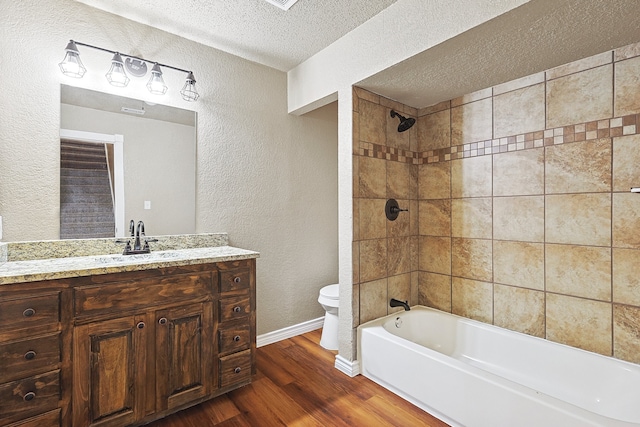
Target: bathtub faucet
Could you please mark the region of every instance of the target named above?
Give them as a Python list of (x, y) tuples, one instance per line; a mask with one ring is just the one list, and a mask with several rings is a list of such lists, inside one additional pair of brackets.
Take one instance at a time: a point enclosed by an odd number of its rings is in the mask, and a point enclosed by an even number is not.
[(408, 305), (407, 301), (401, 301), (394, 298), (393, 297), (390, 301), (390, 307), (403, 307), (405, 311), (409, 311), (410, 309), (409, 305)]

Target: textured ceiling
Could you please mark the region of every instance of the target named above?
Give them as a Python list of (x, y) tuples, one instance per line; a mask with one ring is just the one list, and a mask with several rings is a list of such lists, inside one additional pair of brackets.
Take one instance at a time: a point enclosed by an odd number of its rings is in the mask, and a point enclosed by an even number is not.
[(288, 71), (397, 1), (395, 0), (300, 0), (287, 11), (261, 0), (76, 0), (82, 3), (198, 42), (255, 62), (284, 71)]
[(570, 62), (640, 41), (640, 0), (532, 0), (524, 5), (457, 36), (362, 81), (356, 84), (373, 92), (417, 108), (421, 108), (555, 67)]

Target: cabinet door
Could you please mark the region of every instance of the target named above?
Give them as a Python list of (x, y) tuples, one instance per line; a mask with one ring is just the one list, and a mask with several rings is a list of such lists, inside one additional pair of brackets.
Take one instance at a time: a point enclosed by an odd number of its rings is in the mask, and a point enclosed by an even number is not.
[(144, 317), (130, 316), (130, 317), (107, 320), (76, 327), (74, 333), (73, 427), (88, 426), (98, 426), (103, 427), (128, 425), (143, 417), (145, 365), (143, 360), (147, 334)]
[(199, 303), (156, 312), (156, 411), (174, 408), (204, 397), (208, 394), (210, 389), (214, 339), (213, 328), (212, 303)]

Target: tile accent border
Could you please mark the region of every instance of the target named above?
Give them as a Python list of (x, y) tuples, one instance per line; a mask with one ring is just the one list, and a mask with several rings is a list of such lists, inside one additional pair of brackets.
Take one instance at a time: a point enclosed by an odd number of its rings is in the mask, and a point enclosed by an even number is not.
[(458, 159), (482, 156), (569, 143), (640, 134), (640, 114), (623, 116), (549, 129), (463, 144), (424, 152), (415, 152), (361, 141), (358, 155), (362, 156), (418, 165), (444, 162)]

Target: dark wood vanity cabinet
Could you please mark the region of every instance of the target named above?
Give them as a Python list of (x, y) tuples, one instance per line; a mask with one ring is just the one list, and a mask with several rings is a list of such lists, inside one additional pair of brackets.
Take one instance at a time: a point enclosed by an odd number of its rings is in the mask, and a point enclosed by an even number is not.
[[(57, 291), (28, 291), (33, 284), (11, 285), (11, 289), (24, 288), (21, 294), (7, 294), (8, 287), (0, 288), (0, 426), (98, 426), (102, 427), (141, 425), (247, 384), (255, 370), (255, 259), (91, 276), (38, 283), (37, 290), (56, 284)], [(33, 308), (36, 314), (23, 316), (22, 311)], [(40, 321), (32, 320), (35, 315), (41, 316)]]

